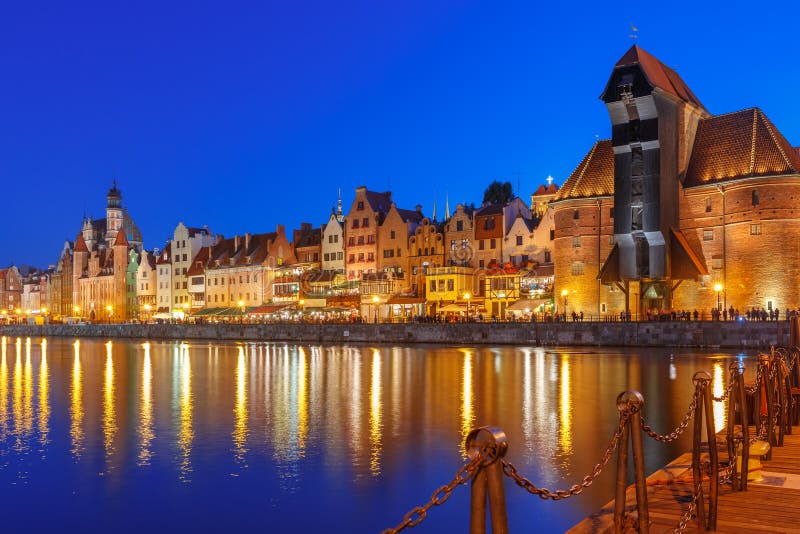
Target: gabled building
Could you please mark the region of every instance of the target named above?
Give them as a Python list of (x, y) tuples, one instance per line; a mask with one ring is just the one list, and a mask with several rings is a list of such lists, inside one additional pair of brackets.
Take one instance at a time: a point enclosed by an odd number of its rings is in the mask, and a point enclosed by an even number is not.
[(348, 280), (361, 280), (363, 273), (375, 273), (378, 268), (378, 230), (392, 206), (391, 192), (385, 192), (381, 193), (367, 190), (364, 186), (356, 187), (356, 195), (345, 221), (345, 233), (346, 237), (345, 254), (345, 265)]
[(379, 228), (378, 235), (378, 248), (380, 254), (377, 260), (377, 272), (390, 273), (390, 277), (399, 282), (395, 291), (405, 291), (411, 288), (411, 283), (409, 273), (409, 238), (413, 235), (415, 230), (424, 218), (421, 206), (417, 206), (415, 210), (399, 209), (393, 202)]
[(180, 221), (175, 230), (170, 244), (171, 256), (171, 283), (172, 293), (170, 307), (172, 312), (184, 313), (191, 308), (191, 300), (187, 272), (194, 258), (201, 248), (212, 245), (215, 239), (208, 227), (187, 227)]
[(462, 204), (458, 204), (454, 213), (444, 224), (444, 240), (448, 250), (445, 260), (447, 266), (475, 267), (474, 258), (475, 247), (474, 240), (473, 217), (474, 210)]
[(136, 275), (136, 304), (139, 311), (139, 319), (143, 321), (152, 318), (152, 314), (157, 313), (158, 306), (157, 303), (158, 283), (157, 266), (156, 260), (159, 254), (158, 248), (151, 251), (142, 250), (138, 263), (138, 269)]
[(345, 219), (340, 210), (338, 213), (332, 213), (327, 222), (322, 226), (321, 233), (321, 246), (322, 256), (321, 269), (323, 272), (336, 273), (344, 275), (345, 271), (345, 238), (344, 227)]
[(445, 249), (444, 234), (442, 230), (442, 226), (424, 217), (416, 227), (413, 234), (409, 238), (408, 252), (409, 258), (409, 268), (412, 280), (412, 286), (420, 296), (424, 296), (426, 277), (430, 269), (438, 268), (445, 265)]
[(292, 243), (293, 251), (298, 264), (302, 264), (307, 269), (319, 270), (321, 266), (322, 244), (322, 233), (321, 228), (315, 228), (309, 223), (303, 222), (299, 229), (294, 230)]
[(172, 287), (172, 262), (171, 241), (167, 241), (165, 248), (156, 255), (156, 269), (157, 291), (156, 314), (167, 314), (161, 316), (171, 315), (173, 290)]

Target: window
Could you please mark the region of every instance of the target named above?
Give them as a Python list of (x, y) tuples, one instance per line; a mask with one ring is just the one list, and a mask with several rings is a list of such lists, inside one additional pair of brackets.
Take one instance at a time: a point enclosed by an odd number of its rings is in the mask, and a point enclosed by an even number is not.
[(333, 238), (333, 243), (338, 243), (338, 234), (336, 234), (332, 236)]
[(175, 268), (174, 273), (175, 275), (179, 275), (180, 274), (179, 270), (180, 272), (179, 268)]
[(516, 236), (516, 245), (519, 246), (523, 244), (523, 238), (521, 235), (517, 235), (519, 236)]
[(391, 239), (395, 239), (396, 238), (396, 234), (394, 230), (393, 229), (390, 233), (390, 237)]
[(609, 217), (612, 219), (614, 219), (614, 209), (612, 206), (609, 210)]
[(187, 282), (184, 281), (182, 284), (182, 289), (186, 290), (187, 288)]
[(358, 256), (358, 261), (363, 263), (365, 255), (364, 253), (359, 253)]
[(577, 209), (576, 208), (573, 212), (573, 218), (574, 220), (578, 220), (580, 215), (579, 214), (579, 210)]
[(712, 258), (712, 268), (715, 269), (722, 269), (723, 265), (723, 261), (721, 257), (715, 257), (717, 258)]
[(368, 253), (368, 261), (374, 261), (374, 254), (375, 253), (372, 252)]
[(579, 236), (574, 236), (572, 242), (572, 247), (575, 248), (580, 248), (581, 246), (581, 237)]
[(364, 217), (362, 221), (362, 227), (364, 228), (368, 228), (369, 226), (369, 218)]
[[(182, 240), (181, 248), (185, 248), (186, 246), (186, 244), (185, 240)], [(185, 261), (185, 256), (184, 259)]]
[(750, 224), (750, 235), (761, 235), (762, 232), (760, 223)]
[(375, 235), (371, 235), (367, 236), (367, 244), (374, 244), (375, 242)]
[(337, 255), (337, 259), (339, 260), (343, 260), (343, 252), (338, 252)]
[(482, 258), (480, 261), (479, 259), (479, 268), (484, 268), (485, 266), (485, 262)]
[(348, 262), (351, 263), (355, 261), (355, 256), (354, 254), (350, 254), (348, 257)]
[(456, 222), (456, 231), (463, 231), (463, 221), (460, 220)]
[(555, 230), (553, 229), (551, 229), (549, 233), (549, 240), (554, 240), (555, 236)]
[(399, 257), (401, 257), (401, 249), (399, 248), (397, 248), (396, 256)]
[(352, 228), (354, 229), (358, 229), (359, 227), (359, 220), (357, 219), (353, 219), (352, 224)]
[(187, 254), (183, 254), (182, 257), (182, 261), (187, 261)]
[(323, 257), (323, 261), (329, 261), (329, 253), (324, 253)]
[(584, 274), (584, 263), (582, 262), (573, 262), (571, 266), (571, 274), (574, 276), (579, 276)]
[(704, 241), (708, 241), (713, 240), (713, 229), (704, 229), (703, 232), (703, 239)]
[(354, 246), (355, 244), (355, 238), (351, 236), (348, 241), (348, 246)]
[(607, 307), (606, 303), (601, 303), (600, 306), (600, 312), (602, 313), (606, 313), (607, 311)]
[(754, 189), (752, 192), (751, 196), (751, 200), (752, 206), (756, 206), (759, 205), (759, 196), (758, 191)]
[(447, 282), (447, 291), (451, 291), (450, 292), (454, 291), (454, 280), (452, 279), (448, 279)]
[(180, 289), (180, 283), (178, 282), (175, 283), (175, 288), (176, 290)]
[(496, 241), (495, 239), (491, 239), (490, 242), (490, 249), (495, 249), (496, 247)]
[(484, 225), (484, 230), (493, 230), (495, 227), (495, 222), (494, 218), (489, 218), (485, 220)]
[(239, 275), (239, 282), (240, 284), (243, 283), (243, 276), (241, 275)]
[(483, 240), (479, 240), (479, 250), (484, 250), (485, 248), (485, 241)]
[(357, 204), (357, 210), (363, 210), (364, 208), (364, 203), (363, 201), (359, 201)]
[(551, 252), (548, 250), (547, 249), (544, 253), (544, 262), (546, 263), (550, 263), (551, 261)]
[(436, 290), (436, 280), (430, 280), (429, 286), (430, 288), (430, 292), (435, 292)]
[(711, 197), (707, 197), (706, 200), (705, 210), (707, 213), (712, 211), (712, 202)]
[(386, 258), (390, 258), (394, 257), (394, 250), (392, 249), (384, 249), (383, 257)]
[(358, 239), (358, 245), (364, 245), (364, 236), (359, 236)]

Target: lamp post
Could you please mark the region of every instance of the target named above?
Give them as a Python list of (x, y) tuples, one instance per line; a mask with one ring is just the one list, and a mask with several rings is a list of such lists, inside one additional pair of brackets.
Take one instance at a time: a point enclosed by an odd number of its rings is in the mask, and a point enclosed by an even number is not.
[(563, 297), (564, 309), (563, 313), (564, 321), (566, 321), (567, 305), (567, 297), (569, 292), (566, 288), (561, 291), (561, 296)]
[(80, 317), (80, 310), (81, 310), (80, 306), (75, 305), (74, 307), (73, 305), (73, 310), (74, 316), (79, 317)]
[(113, 314), (113, 306), (109, 305), (107, 305), (105, 309), (106, 309), (108, 317), (108, 322), (111, 323), (113, 322), (112, 318)]
[(722, 291), (723, 287), (720, 283), (716, 283), (714, 286), (714, 290), (716, 291), (717, 299), (717, 309), (718, 315), (721, 311), (721, 309), (720, 292)]
[(464, 295), (464, 297), (467, 303), (467, 314), (466, 312), (467, 321), (469, 321), (470, 317), (470, 302), (471, 294), (467, 291)]
[(240, 319), (240, 323), (243, 323), (245, 308), (245, 304), (243, 300), (239, 300), (238, 303), (241, 313)]
[(151, 309), (151, 305), (149, 303), (145, 303), (147, 304), (144, 304), (145, 316), (145, 322), (148, 323), (149, 323), (149, 318)]
[(188, 302), (187, 303), (183, 303), (182, 308), (183, 306), (184, 316), (184, 322), (186, 321), (189, 313), (189, 310), (190, 306)]
[(374, 295), (372, 299), (375, 309), (375, 322), (377, 325), (378, 321), (379, 311), (378, 304), (380, 300), (378, 296)]

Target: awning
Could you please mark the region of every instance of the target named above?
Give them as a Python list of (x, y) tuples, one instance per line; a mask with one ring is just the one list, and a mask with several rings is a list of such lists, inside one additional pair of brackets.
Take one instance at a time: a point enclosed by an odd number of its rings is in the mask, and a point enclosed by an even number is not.
[(521, 299), (508, 306), (507, 310), (512, 311), (516, 311), (535, 310), (541, 305), (547, 304), (551, 302), (549, 299)]
[(287, 308), (291, 305), (287, 304), (283, 303), (285, 304), (266, 305), (254, 308), (250, 313), (257, 315), (269, 315), (274, 314)]
[(157, 313), (152, 316), (152, 319), (171, 319), (174, 317), (170, 314), (161, 312), (163, 313)]
[(619, 246), (615, 243), (612, 249), (600, 270), (597, 278), (604, 284), (609, 284), (613, 282), (617, 282), (622, 280), (620, 275), (619, 260)]
[(453, 304), (449, 304), (438, 309), (439, 312), (445, 312), (447, 313), (452, 312), (457, 313), (462, 312), (466, 312), (467, 308), (454, 303)]
[(197, 311), (191, 314), (194, 317), (211, 316), (216, 315), (225, 308), (214, 307), (216, 308), (204, 308)]
[(708, 271), (706, 266), (691, 247), (682, 231), (670, 228), (673, 239), (673, 243), (677, 245), (672, 248), (671, 277), (674, 279), (693, 279), (700, 275), (708, 275)]
[(392, 297), (387, 300), (386, 304), (424, 304), (426, 301), (426, 299), (421, 297), (407, 297), (395, 296), (397, 297)]

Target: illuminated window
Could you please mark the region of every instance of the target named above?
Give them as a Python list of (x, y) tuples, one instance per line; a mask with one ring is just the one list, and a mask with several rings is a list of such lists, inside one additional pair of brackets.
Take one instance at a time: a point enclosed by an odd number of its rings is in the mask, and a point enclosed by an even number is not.
[(761, 235), (762, 231), (760, 223), (750, 224), (750, 235)]
[(581, 237), (579, 236), (574, 236), (572, 242), (572, 247), (575, 248), (580, 248), (581, 246)]
[(523, 244), (523, 238), (520, 234), (519, 236), (516, 236), (516, 245), (518, 245), (518, 246)]
[(703, 232), (703, 239), (704, 241), (708, 241), (713, 240), (713, 229), (704, 229)]
[(723, 265), (723, 261), (721, 257), (717, 258), (713, 258), (712, 261), (712, 268), (715, 269), (722, 269)]
[(571, 266), (571, 274), (574, 276), (579, 276), (584, 274), (584, 263), (582, 262), (573, 262)]

